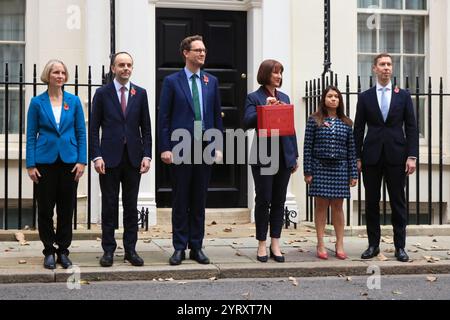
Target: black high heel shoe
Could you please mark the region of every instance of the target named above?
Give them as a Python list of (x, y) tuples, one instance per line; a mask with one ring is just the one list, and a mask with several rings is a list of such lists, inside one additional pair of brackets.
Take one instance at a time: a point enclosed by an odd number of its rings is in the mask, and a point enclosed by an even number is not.
[(262, 262), (264, 263), (268, 261), (268, 257), (269, 258), (267, 254), (263, 256), (259, 256), (257, 252), (257, 257), (256, 255), (257, 261)]
[(270, 246), (270, 258), (274, 259), (277, 262), (281, 263), (285, 262), (285, 257), (283, 255), (279, 256), (275, 255), (272, 250)]

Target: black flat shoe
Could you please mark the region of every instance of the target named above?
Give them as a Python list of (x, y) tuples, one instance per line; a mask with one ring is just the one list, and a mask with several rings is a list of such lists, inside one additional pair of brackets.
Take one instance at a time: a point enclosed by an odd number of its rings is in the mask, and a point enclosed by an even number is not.
[(169, 261), (170, 265), (180, 265), (185, 258), (185, 251), (183, 250), (175, 250), (173, 254), (170, 258)]
[(285, 262), (285, 257), (283, 255), (279, 256), (275, 255), (272, 250), (270, 246), (270, 258), (274, 259), (276, 262), (283, 263)]
[(100, 260), (100, 265), (103, 267), (111, 267), (113, 264), (113, 253), (109, 252), (105, 252)]
[(124, 257), (124, 261), (128, 261), (129, 262), (134, 266), (143, 266), (144, 264), (144, 260), (135, 252), (126, 252)]
[(67, 269), (72, 266), (72, 262), (71, 261), (66, 254), (59, 254), (57, 258), (57, 263), (61, 264), (61, 266), (65, 269)]
[(369, 246), (368, 249), (363, 252), (361, 256), (362, 259), (370, 259), (376, 256), (380, 253), (380, 251), (379, 247), (377, 247)]
[(54, 269), (56, 268), (55, 257), (52, 253), (51, 255), (46, 255), (44, 258), (44, 260), (43, 264), (44, 268), (49, 269)]

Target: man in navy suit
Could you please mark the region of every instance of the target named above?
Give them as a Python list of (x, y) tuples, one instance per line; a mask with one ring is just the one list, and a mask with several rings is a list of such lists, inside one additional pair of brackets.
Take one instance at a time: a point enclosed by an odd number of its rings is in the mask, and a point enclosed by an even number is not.
[[(377, 85), (370, 89), (360, 94), (358, 101), (354, 129), (358, 169), (363, 172), (363, 178), (365, 189), (366, 224), (369, 243), (369, 248), (362, 254), (361, 259), (369, 259), (379, 254), (380, 230), (380, 191), (382, 176), (386, 181), (392, 213), (392, 221), (394, 232), (395, 256), (400, 262), (407, 262), (409, 258), (405, 251), (407, 216), (405, 198), (405, 185), (406, 175), (413, 174), (416, 168), (416, 159), (418, 155), (418, 132), (410, 93), (393, 86), (391, 82), (393, 67), (392, 57), (387, 52), (379, 55), (374, 59), (373, 70), (377, 77)], [(366, 125), (368, 129), (364, 139)]]
[[(113, 255), (117, 246), (114, 236), (118, 212), (118, 200), (120, 185), (122, 185), (123, 218), (124, 230), (123, 241), (125, 252), (125, 259), (135, 266), (142, 266), (144, 262), (135, 251), (138, 228), (137, 201), (141, 174), (147, 173), (150, 167), (152, 144), (150, 120), (147, 95), (146, 90), (130, 82), (133, 65), (133, 58), (127, 52), (119, 52), (112, 57), (111, 70), (114, 75), (114, 80), (109, 84), (98, 89), (94, 95), (92, 113), (90, 121), (91, 138), (91, 157), (95, 164), (95, 170), (99, 173), (100, 185), (102, 193), (102, 246), (104, 253), (100, 261), (100, 266), (107, 267), (113, 265)], [(101, 142), (99, 142), (99, 128), (102, 128)]]
[[(172, 265), (179, 265), (185, 258), (185, 248), (190, 247), (190, 258), (202, 264), (209, 264), (210, 260), (202, 250), (204, 234), (205, 208), (207, 191), (211, 172), (211, 165), (204, 162), (198, 163), (174, 163), (173, 147), (178, 143), (171, 139), (173, 132), (178, 129), (182, 129), (189, 133), (191, 140), (190, 146), (195, 145), (194, 139), (203, 141), (197, 137), (209, 129), (223, 130), (221, 115), (221, 107), (218, 80), (213, 76), (199, 69), (204, 65), (207, 52), (201, 36), (186, 37), (180, 44), (180, 52), (185, 62), (185, 69), (167, 76), (164, 80), (161, 92), (158, 120), (158, 131), (159, 151), (163, 162), (170, 165), (172, 181), (172, 218), (173, 246), (175, 250), (168, 262)], [(218, 162), (222, 157), (221, 151), (216, 150), (214, 156)], [(196, 153), (203, 152), (204, 143)], [(190, 152), (191, 156), (198, 158), (194, 152)]]

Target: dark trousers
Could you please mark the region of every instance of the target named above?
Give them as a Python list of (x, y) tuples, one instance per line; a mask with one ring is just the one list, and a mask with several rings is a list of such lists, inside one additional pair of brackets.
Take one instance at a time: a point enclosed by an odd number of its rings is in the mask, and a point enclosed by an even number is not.
[(278, 172), (274, 175), (261, 175), (261, 167), (257, 166), (251, 166), (255, 187), (255, 215), (256, 237), (257, 241), (266, 241), (268, 229), (270, 223), (270, 238), (280, 238), (283, 222), (283, 217), (284, 207), (288, 185), (291, 174), (291, 169), (286, 168), (281, 164)]
[[(40, 238), (44, 246), (43, 255), (56, 254), (70, 254), (68, 249), (71, 244), (72, 238), (72, 220), (76, 196), (77, 182), (74, 180), (75, 174), (71, 172), (75, 164), (67, 164), (58, 159), (54, 164), (37, 164), (36, 167), (41, 174), (37, 188), (38, 216), (38, 229)], [(53, 219), (55, 204), (56, 206), (57, 221), (56, 232), (55, 231)], [(57, 250), (54, 246), (55, 242), (58, 247)]]
[(203, 164), (180, 164), (178, 165), (171, 165), (172, 191), (172, 218), (173, 246), (175, 250), (185, 250), (187, 247), (193, 249), (201, 249), (203, 241), (205, 228), (205, 210), (207, 191), (211, 173), (211, 165)]
[(369, 246), (379, 247), (381, 233), (380, 228), (380, 209), (381, 187), (382, 177), (385, 177), (389, 198), (390, 204), (392, 211), (392, 222), (394, 233), (394, 243), (396, 248), (404, 248), (406, 240), (406, 229), (407, 219), (405, 195), (405, 165), (394, 166), (387, 164), (382, 158), (377, 165), (363, 166), (363, 178), (365, 189), (365, 195), (366, 225), (369, 242)]
[(122, 184), (123, 222), (124, 227), (123, 242), (124, 248), (126, 252), (134, 252), (137, 240), (138, 226), (137, 200), (141, 175), (138, 168), (132, 166), (129, 160), (127, 149), (125, 146), (121, 162), (116, 168), (106, 168), (106, 173), (100, 176), (100, 184), (102, 195), (102, 247), (105, 252), (113, 253), (117, 246), (114, 234), (118, 218), (118, 208), (120, 184)]

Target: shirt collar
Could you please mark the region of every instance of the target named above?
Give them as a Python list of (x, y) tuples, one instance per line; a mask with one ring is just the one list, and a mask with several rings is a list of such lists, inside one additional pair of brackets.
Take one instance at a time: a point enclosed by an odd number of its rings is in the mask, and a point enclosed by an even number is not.
[[(184, 69), (186, 75), (189, 81), (190, 78), (191, 80), (191, 77), (194, 73), (190, 71), (186, 66)], [(200, 75), (201, 71), (199, 69), (199, 71), (195, 73), (198, 77), (200, 80)]]
[[(116, 91), (119, 91), (123, 85), (121, 84), (114, 78), (113, 82), (115, 87)], [(130, 87), (130, 81), (128, 81), (124, 86), (126, 87), (126, 91), (129, 91)]]
[(390, 81), (386, 87), (383, 87), (377, 80), (376, 90), (379, 91), (384, 88), (386, 88), (387, 91), (391, 90), (392, 86), (392, 82)]

